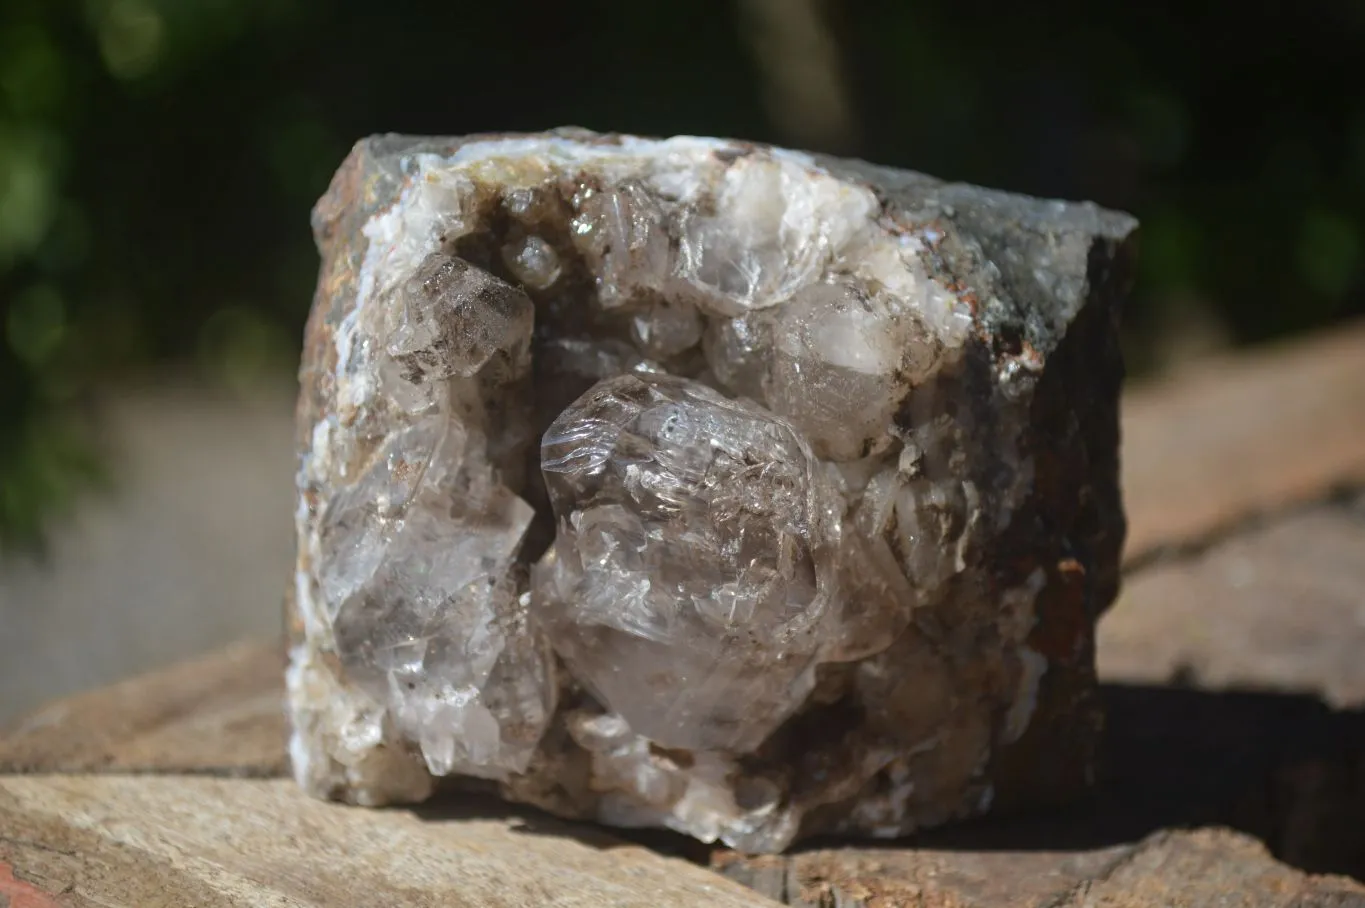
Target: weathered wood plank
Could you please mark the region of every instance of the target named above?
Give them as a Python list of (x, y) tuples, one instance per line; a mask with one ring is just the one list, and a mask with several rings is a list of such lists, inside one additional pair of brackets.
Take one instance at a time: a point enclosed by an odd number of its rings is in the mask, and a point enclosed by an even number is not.
[(1124, 559), (1130, 564), (1142, 561), (1160, 549), (1200, 542), (1252, 515), (1323, 496), (1335, 485), (1365, 482), (1365, 322), (1265, 351), (1214, 360), (1179, 372), (1155, 384), (1131, 388), (1124, 401), (1122, 471), (1130, 527)]
[(1346, 505), (1328, 504), (1269, 521), (1230, 538), (1193, 557), (1157, 564), (1128, 578), (1117, 603), (1101, 621), (1098, 633), (1098, 662), (1102, 679), (1132, 683), (1179, 683), (1217, 689), (1248, 687), (1313, 692), (1339, 708), (1365, 705), (1365, 515)]
[(821, 908), (826, 906), (903, 905), (927, 906), (1036, 908), (1052, 905), (1083, 882), (1097, 878), (1131, 850), (1131, 845), (1081, 851), (1031, 850), (955, 850), (898, 847), (818, 849), (781, 856), (748, 857), (729, 851), (716, 852), (712, 864), (721, 874), (749, 885), (768, 896), (794, 906)]
[(1004, 908), (1157, 908), (1216, 905), (1232, 908), (1360, 908), (1365, 905), (1365, 887), (1345, 877), (1308, 875), (1275, 861), (1259, 841), (1227, 829), (1205, 829), (1159, 832), (1136, 844), (1076, 851), (906, 848), (814, 850), (777, 858), (747, 858), (727, 853), (717, 855), (716, 866), (725, 875), (750, 882), (756, 870), (769, 880), (767, 894), (779, 896), (795, 908)]
[(1111, 908), (1184, 905), (1197, 906), (1219, 905), (1228, 908), (1341, 908), (1365, 906), (1365, 887), (1347, 878), (1307, 875), (1272, 860), (1262, 845), (1253, 839), (1222, 829), (1161, 832), (1144, 842), (1100, 878), (1085, 882), (1058, 903), (1058, 908)]
[(31, 775), (0, 777), (0, 868), (9, 867), (18, 880), (73, 906), (277, 906), (291, 908), (370, 905), (461, 906), (465, 908), (599, 908), (603, 906), (759, 908), (772, 902), (703, 868), (620, 841), (598, 830), (579, 828), (535, 816), (495, 811), (442, 819), (409, 811), (350, 808), (307, 798), (290, 781), (161, 777)]
[(53, 771), (169, 772), (259, 776), (282, 774), (286, 769), (282, 674), (284, 665), (282, 644), (257, 641), (236, 644), (211, 654), (105, 688), (55, 702), (21, 719), (0, 738), (0, 772)]

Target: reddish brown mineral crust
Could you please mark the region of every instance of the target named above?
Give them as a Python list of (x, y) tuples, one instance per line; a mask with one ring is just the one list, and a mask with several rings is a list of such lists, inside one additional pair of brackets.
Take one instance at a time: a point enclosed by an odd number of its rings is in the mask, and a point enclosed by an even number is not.
[[(1000, 529), (974, 529), (966, 542), (970, 569), (919, 605), (902, 640), (862, 663), (821, 674), (808, 702), (742, 764), (777, 812), (768, 820), (700, 820), (717, 808), (632, 804), (641, 791), (603, 800), (600, 784), (583, 787), (588, 767), (581, 723), (602, 709), (570, 683), (526, 773), (503, 779), (504, 794), (563, 813), (623, 822), (665, 823), (706, 838), (717, 836), (760, 848), (782, 847), (792, 836), (829, 828), (889, 835), (991, 807), (1061, 799), (1087, 785), (1097, 715), (1093, 695), (1092, 621), (1113, 595), (1122, 527), (1116, 480), (1118, 357), (1114, 336), (1114, 314), (1127, 282), (1131, 220), (1089, 207), (1039, 202), (851, 162), (818, 159), (807, 165), (814, 180), (844, 180), (855, 198), (871, 184), (882, 209), (872, 221), (894, 221), (925, 241), (930, 290), (972, 319), (964, 358), (938, 381), (937, 400), (959, 395), (972, 427), (959, 437), (1015, 439), (1034, 476)], [(383, 138), (359, 144), (314, 214), (324, 264), (306, 341), (299, 414), (301, 452), (316, 452), (316, 428), (333, 413), (344, 431), (371, 417), (337, 401), (337, 333), (365, 294), (366, 228), (413, 184), (413, 173), (480, 141)], [(311, 633), (292, 592), (289, 621), (295, 652), (295, 769), (313, 791), (364, 801), (422, 797), (429, 788), (415, 742), (385, 725), (384, 742), (367, 758), (341, 744), (345, 719), (328, 713), (354, 689), (320, 633)], [(747, 306), (761, 294), (819, 270), (799, 252), (787, 259), (795, 276), (749, 278), (714, 297), (720, 307)], [(897, 651), (910, 656), (925, 683), (942, 676), (941, 697), (925, 699), (892, 680), (909, 670), (890, 658)], [(911, 725), (936, 729), (927, 740), (902, 741), (885, 720), (917, 701)], [(1010, 496), (1009, 467), (980, 461), (983, 495)], [(319, 519), (330, 492), (307, 482), (301, 488), (301, 527)], [(644, 762), (694, 788), (712, 756), (683, 768), (648, 755)], [(774, 152), (755, 146), (742, 156), (723, 154), (725, 143), (715, 143), (714, 167), (745, 160), (752, 173)], [(903, 408), (891, 427), (895, 443), (937, 410)], [(306, 547), (300, 547), (299, 582), (325, 568)], [(887, 268), (881, 253), (860, 253), (843, 269)], [(644, 153), (639, 139), (581, 145)], [(898, 558), (920, 558), (917, 583), (940, 569), (901, 547)], [(740, 245), (740, 254), (772, 259), (767, 247)], [(699, 279), (711, 282), (706, 256), (695, 259)], [(505, 141), (555, 144), (570, 140), (551, 136)], [(732, 754), (715, 763), (717, 773), (737, 765)], [(864, 331), (841, 314), (840, 330)], [(1019, 388), (992, 404), (995, 388)]]
[(12, 867), (0, 860), (0, 896), (6, 900), (2, 903), (6, 908), (58, 908), (59, 903), (42, 890), (15, 877)]

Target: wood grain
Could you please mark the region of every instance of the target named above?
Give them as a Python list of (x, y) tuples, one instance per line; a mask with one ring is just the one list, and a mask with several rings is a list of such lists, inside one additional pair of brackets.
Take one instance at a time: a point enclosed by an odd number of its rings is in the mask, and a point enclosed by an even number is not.
[(1173, 906), (1226, 906), (1230, 908), (1362, 908), (1365, 904), (1365, 887), (1344, 877), (1308, 875), (1275, 861), (1258, 841), (1225, 828), (1160, 832), (1131, 846), (1055, 853), (1044, 850), (987, 851), (918, 849), (846, 849), (809, 851), (782, 858), (722, 858), (721, 872), (745, 880), (756, 863), (779, 888), (781, 896), (794, 908), (1048, 908), (1169, 908)]
[(161, 777), (31, 775), (0, 778), (0, 867), (9, 866), (26, 885), (60, 898), (62, 905), (155, 906), (320, 908), (324, 906), (460, 906), (464, 908), (599, 908), (603, 906), (760, 908), (773, 902), (699, 866), (614, 839), (610, 835), (520, 813), (469, 814), (445, 818), (406, 811), (351, 808), (307, 798), (290, 781)]
[(1309, 692), (1340, 708), (1365, 707), (1365, 515), (1344, 504), (1324, 504), (1270, 520), (1227, 538), (1198, 555), (1153, 565), (1128, 577), (1116, 605), (1101, 619), (1098, 631), (1098, 663), (1103, 680), (1166, 685), (1174, 679), (1206, 689), (1253, 688)]
[(1175, 373), (1158, 383), (1130, 388), (1123, 406), (1122, 474), (1129, 527), (1125, 562), (1138, 565), (1161, 550), (1201, 543), (1251, 517), (1324, 496), (1337, 486), (1365, 484), (1365, 322), (1261, 351), (1218, 359)]
[(282, 645), (273, 642), (255, 641), (236, 644), (208, 655), (88, 693), (55, 702), (23, 718), (0, 737), (0, 772), (161, 772), (255, 776), (282, 775), (286, 770)]

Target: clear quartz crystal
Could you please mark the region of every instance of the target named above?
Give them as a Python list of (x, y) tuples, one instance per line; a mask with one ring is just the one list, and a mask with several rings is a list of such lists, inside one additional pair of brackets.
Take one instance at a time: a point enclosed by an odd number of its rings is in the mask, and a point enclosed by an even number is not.
[(717, 213), (690, 212), (681, 230), (679, 271), (701, 294), (700, 298), (718, 314), (731, 316), (781, 303), (798, 287), (817, 278), (828, 249), (828, 237), (818, 230), (813, 237), (795, 238), (800, 229), (792, 222), (804, 214), (801, 194), (788, 192), (791, 172), (779, 162), (743, 161), (730, 171), (716, 202)]
[(529, 235), (509, 242), (503, 246), (502, 253), (505, 264), (516, 278), (525, 285), (536, 290), (544, 290), (552, 287), (562, 272), (559, 257), (551, 245), (542, 238), (534, 235)]
[(834, 493), (803, 439), (784, 421), (752, 404), (728, 400), (704, 385), (668, 375), (631, 375), (601, 382), (559, 416), (543, 437), (542, 463), (557, 523), (556, 543), (537, 570), (536, 603), (570, 669), (635, 730), (668, 748), (745, 751), (754, 747), (804, 699), (814, 660), (833, 632), (831, 597), (836, 591), (839, 524)]
[(533, 318), (530, 300), (510, 286), (456, 258), (433, 253), (399, 289), (389, 309), (387, 385), (397, 401), (424, 403), (401, 408), (424, 413), (400, 420), (378, 446), (367, 468), (333, 499), (322, 520), (322, 591), (332, 620), (343, 665), (379, 702), (386, 703), (397, 731), (418, 744), (431, 773), (495, 777), (525, 769), (554, 706), (548, 655), (527, 624), (526, 607), (511, 583), (512, 569), (534, 510), (505, 483), (519, 474), (496, 465), (516, 462), (515, 451), (526, 444), (524, 395)]
[(708, 366), (720, 385), (731, 394), (762, 402), (766, 399), (764, 388), (771, 366), (772, 319), (769, 313), (758, 312), (731, 318), (712, 319), (704, 337), (704, 350)]
[(893, 440), (890, 432), (896, 411), (911, 389), (921, 384), (933, 365), (933, 349), (926, 330), (914, 315), (883, 294), (872, 294), (852, 282), (842, 281), (807, 287), (778, 311), (769, 353), (772, 358), (765, 387), (769, 407), (793, 420), (805, 432), (818, 456), (835, 461), (850, 461), (887, 451)]
[(590, 754), (593, 774), (608, 790), (601, 809), (603, 820), (625, 827), (665, 826), (711, 842), (721, 838), (739, 848), (762, 850), (794, 834), (798, 817), (783, 805), (776, 785), (764, 779), (744, 778), (736, 759), (718, 752), (673, 752), (657, 747), (647, 738), (636, 733), (621, 716), (613, 714), (588, 715), (580, 712), (570, 715), (567, 724), (574, 741)]
[(391, 309), (387, 353), (395, 362), (408, 370), (411, 384), (428, 384), (451, 377), (470, 378), (491, 365), (487, 377), (496, 378), (505, 375), (523, 377), (529, 368), (530, 341), (534, 319), (532, 303), (523, 293), (456, 257), (435, 252), (427, 257), (404, 285)]
[(572, 222), (573, 239), (597, 275), (597, 304), (607, 310), (639, 301), (640, 295), (663, 290), (672, 268), (669, 236), (663, 214), (657, 202), (645, 188), (636, 181), (626, 181), (612, 188), (581, 187), (574, 199), (577, 215)]
[(658, 359), (666, 359), (684, 353), (697, 345), (702, 337), (704, 326), (703, 317), (689, 301), (658, 295), (641, 307), (641, 311), (633, 317), (631, 326), (633, 341), (644, 353)]

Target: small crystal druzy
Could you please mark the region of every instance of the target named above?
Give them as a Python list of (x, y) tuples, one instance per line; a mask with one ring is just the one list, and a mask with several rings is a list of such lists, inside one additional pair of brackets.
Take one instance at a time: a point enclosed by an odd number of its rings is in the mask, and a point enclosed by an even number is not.
[(438, 780), (483, 785), (565, 816), (662, 827), (760, 852), (821, 830), (893, 836), (998, 806), (1061, 799), (1088, 783), (1096, 725), (1092, 625), (1115, 591), (1123, 521), (1117, 484), (1118, 306), (1127, 284), (1134, 221), (1090, 206), (1038, 201), (851, 162), (714, 139), (650, 140), (566, 130), (542, 135), (451, 139), (374, 138), (357, 146), (314, 214), (324, 261), (301, 370), (298, 567), (290, 598), (292, 758), (298, 780), (313, 793), (372, 804), (426, 798)]

